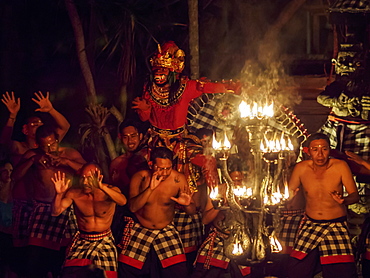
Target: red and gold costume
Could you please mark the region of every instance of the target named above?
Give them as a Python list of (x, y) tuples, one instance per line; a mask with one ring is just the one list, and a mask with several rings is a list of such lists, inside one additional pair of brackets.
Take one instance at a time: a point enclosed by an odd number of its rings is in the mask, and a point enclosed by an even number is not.
[[(138, 109), (137, 110), (141, 120), (145, 121), (149, 120), (151, 127), (142, 142), (148, 146), (149, 150), (158, 146), (164, 146), (172, 150), (175, 156), (174, 168), (186, 176), (189, 184), (194, 190), (196, 186), (196, 181), (199, 177), (200, 169), (192, 163), (193, 159), (202, 153), (202, 147), (198, 138), (194, 135), (188, 134), (186, 127), (188, 108), (190, 102), (204, 93), (225, 93), (229, 91), (225, 83), (213, 83), (208, 81), (196, 80), (192, 80), (186, 77), (180, 75), (184, 66), (184, 54), (182, 50), (177, 47), (175, 43), (170, 41), (164, 44), (152, 58), (150, 61), (154, 72), (159, 69), (169, 69), (169, 74), (166, 78), (166, 84), (158, 85), (155, 81), (147, 83), (144, 87), (144, 92), (141, 100), (145, 100), (148, 110)], [(217, 176), (215, 169), (207, 169), (206, 161), (200, 161), (198, 157), (197, 159), (197, 165), (202, 167), (208, 177)], [(173, 83), (168, 85), (169, 76), (172, 76)], [(210, 180), (206, 177), (208, 184), (211, 185), (215, 182)]]

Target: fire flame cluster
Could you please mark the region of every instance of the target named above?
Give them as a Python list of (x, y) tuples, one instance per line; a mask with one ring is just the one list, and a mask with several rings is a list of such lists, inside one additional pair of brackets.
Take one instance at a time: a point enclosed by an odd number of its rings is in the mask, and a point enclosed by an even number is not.
[(239, 109), (241, 118), (247, 118), (251, 119), (255, 118), (260, 119), (266, 118), (270, 118), (274, 116), (274, 103), (272, 102), (268, 103), (266, 100), (266, 103), (262, 104), (255, 102), (248, 104), (244, 101), (242, 101), (239, 106)]
[(289, 191), (288, 184), (285, 184), (284, 187), (284, 194), (281, 193), (280, 190), (279, 186), (277, 186), (276, 192), (271, 193), (271, 195), (267, 196), (267, 194), (264, 198), (264, 204), (269, 205), (275, 205), (280, 203), (281, 201), (289, 199)]
[(239, 255), (243, 253), (244, 252), (241, 243), (240, 245), (240, 241), (237, 239), (236, 239), (233, 245), (233, 249), (232, 254), (237, 255)]
[(213, 149), (218, 150), (225, 149), (229, 149), (231, 148), (231, 144), (228, 139), (226, 135), (226, 133), (224, 134), (224, 138), (223, 142), (221, 141), (217, 141), (215, 137), (215, 135), (213, 135), (213, 140), (212, 145)]
[(276, 133), (274, 134), (272, 139), (268, 140), (266, 134), (264, 135), (264, 139), (265, 140), (261, 141), (260, 147), (260, 150), (265, 153), (272, 152), (289, 151), (293, 151), (294, 149), (292, 142), (288, 136), (285, 136), (284, 132), (282, 132), (280, 137), (279, 139)]

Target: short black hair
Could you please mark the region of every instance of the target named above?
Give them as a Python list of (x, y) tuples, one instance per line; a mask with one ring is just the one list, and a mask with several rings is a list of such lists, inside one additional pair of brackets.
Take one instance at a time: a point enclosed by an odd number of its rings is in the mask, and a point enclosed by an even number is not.
[(140, 123), (134, 120), (130, 119), (127, 119), (123, 121), (119, 126), (119, 133), (121, 134), (123, 129), (127, 127), (132, 126), (137, 129), (138, 133), (142, 133), (141, 128), (141, 127)]
[(328, 144), (330, 147), (330, 142), (329, 138), (326, 134), (320, 133), (315, 133), (311, 135), (310, 135), (307, 140), (306, 143), (308, 147), (309, 147), (312, 141), (321, 139), (325, 140)]
[(56, 133), (55, 129), (51, 126), (47, 125), (43, 125), (39, 127), (38, 127), (36, 131), (35, 138), (36, 136), (36, 143), (39, 144), (40, 144), (40, 140), (41, 138), (45, 138), (53, 134), (58, 141), (59, 137), (58, 133)]
[(158, 158), (165, 159), (169, 159), (172, 163), (173, 159), (173, 152), (167, 148), (165, 147), (155, 147), (151, 152), (150, 156), (150, 160), (153, 162), (155, 162), (155, 159)]

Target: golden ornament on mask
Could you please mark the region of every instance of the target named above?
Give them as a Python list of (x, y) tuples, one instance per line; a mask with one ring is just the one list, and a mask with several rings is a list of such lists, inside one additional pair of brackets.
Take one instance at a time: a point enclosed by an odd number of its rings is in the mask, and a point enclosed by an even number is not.
[(152, 67), (159, 67), (168, 68), (172, 71), (179, 73), (183, 71), (185, 65), (184, 61), (185, 59), (185, 55), (184, 51), (176, 47), (169, 48), (165, 53), (161, 53), (161, 51), (149, 60)]

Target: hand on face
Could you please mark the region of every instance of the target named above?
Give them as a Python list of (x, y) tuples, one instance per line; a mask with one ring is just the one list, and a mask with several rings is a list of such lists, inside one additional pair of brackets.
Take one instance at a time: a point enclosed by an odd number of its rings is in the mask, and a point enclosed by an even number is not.
[(94, 170), (89, 172), (87, 176), (83, 176), (85, 177), (83, 178), (87, 180), (87, 184), (92, 188), (96, 188), (101, 189), (103, 186), (102, 182), (103, 178), (103, 176), (100, 171), (101, 170), (96, 169)]
[(155, 171), (152, 176), (150, 184), (150, 187), (152, 190), (156, 188), (164, 179), (164, 178), (165, 177), (161, 176), (159, 171)]

